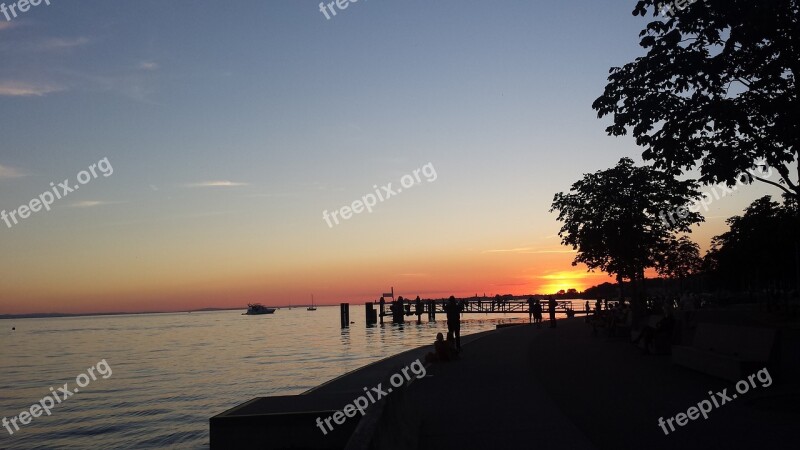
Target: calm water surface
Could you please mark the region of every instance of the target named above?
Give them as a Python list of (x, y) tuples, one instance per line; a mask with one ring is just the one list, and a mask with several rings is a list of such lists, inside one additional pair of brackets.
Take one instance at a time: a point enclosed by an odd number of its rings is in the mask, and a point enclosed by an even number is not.
[[(432, 343), (436, 332), (447, 330), (445, 322), (364, 327), (364, 305), (351, 305), (351, 329), (339, 329), (339, 307), (321, 307), (313, 313), (301, 308), (278, 310), (274, 315), (242, 316), (240, 311), (11, 320), (0, 320), (0, 418), (16, 416), (50, 393), (50, 387), (57, 389), (67, 383), (70, 390), (76, 387), (76, 377), (105, 358), (113, 373), (106, 379), (99, 377), (52, 410), (52, 415), (35, 418), (12, 435), (0, 427), (0, 448), (208, 448), (208, 418), (255, 396), (297, 394), (364, 365), (410, 348)], [(496, 323), (520, 321), (522, 314), (492, 315), (465, 315), (461, 334), (470, 334), (495, 328)]]

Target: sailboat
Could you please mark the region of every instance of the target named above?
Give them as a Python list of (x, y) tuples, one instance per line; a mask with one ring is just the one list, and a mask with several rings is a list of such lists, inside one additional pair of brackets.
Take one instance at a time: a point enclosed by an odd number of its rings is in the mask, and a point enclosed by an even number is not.
[(311, 296), (311, 306), (310, 306), (306, 309), (309, 311), (315, 311), (318, 309), (314, 306), (314, 302), (313, 293)]

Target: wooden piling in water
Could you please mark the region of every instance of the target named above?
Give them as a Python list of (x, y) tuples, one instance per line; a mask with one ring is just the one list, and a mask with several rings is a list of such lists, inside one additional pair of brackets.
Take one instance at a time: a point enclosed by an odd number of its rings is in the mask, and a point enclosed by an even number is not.
[(349, 326), (350, 321), (349, 312), (349, 303), (342, 303), (341, 302), (340, 307), (341, 328), (348, 328)]
[(374, 302), (368, 302), (365, 304), (366, 318), (366, 325), (369, 326), (375, 325), (377, 322), (377, 313), (374, 307)]

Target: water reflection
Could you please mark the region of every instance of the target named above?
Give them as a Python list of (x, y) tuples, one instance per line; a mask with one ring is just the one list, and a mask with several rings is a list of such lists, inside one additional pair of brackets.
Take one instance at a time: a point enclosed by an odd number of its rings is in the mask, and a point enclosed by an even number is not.
[[(363, 320), (341, 330), (338, 307), (321, 307), (313, 314), (301, 309), (281, 309), (273, 315), (242, 316), (240, 311), (50, 319), (27, 319), (15, 322), (17, 330), (12, 332), (10, 326), (0, 329), (0, 375), (0, 411), (21, 411), (40, 399), (49, 386), (70, 381), (92, 364), (105, 358), (114, 369), (114, 375), (102, 383), (92, 384), (51, 416), (38, 418), (24, 429), (26, 433), (13, 436), (13, 444), (0, 443), (0, 447), (26, 448), (49, 447), (89, 448), (148, 447), (203, 447), (208, 445), (208, 418), (253, 397), (302, 393), (344, 373), (378, 360), (421, 345), (430, 345), (439, 331), (446, 331), (446, 321), (428, 322), (426, 316), (421, 324), (365, 326)], [(527, 320), (527, 315), (516, 318), (511, 315), (500, 319), (464, 317), (462, 336), (493, 328), (498, 323)], [(365, 317), (359, 311), (363, 305), (352, 305), (351, 317)]]

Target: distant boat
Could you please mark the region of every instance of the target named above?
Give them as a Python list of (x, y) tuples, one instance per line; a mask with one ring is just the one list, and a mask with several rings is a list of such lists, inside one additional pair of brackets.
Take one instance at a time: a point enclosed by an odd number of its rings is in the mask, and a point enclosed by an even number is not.
[(248, 304), (248, 310), (242, 315), (255, 315), (272, 314), (277, 310), (274, 308), (269, 308), (262, 305), (258, 303), (254, 303), (252, 304)]
[(311, 307), (310, 305), (307, 309), (307, 311), (315, 311), (318, 309), (314, 306), (314, 302), (313, 293), (311, 297), (312, 297), (311, 302), (312, 300)]

